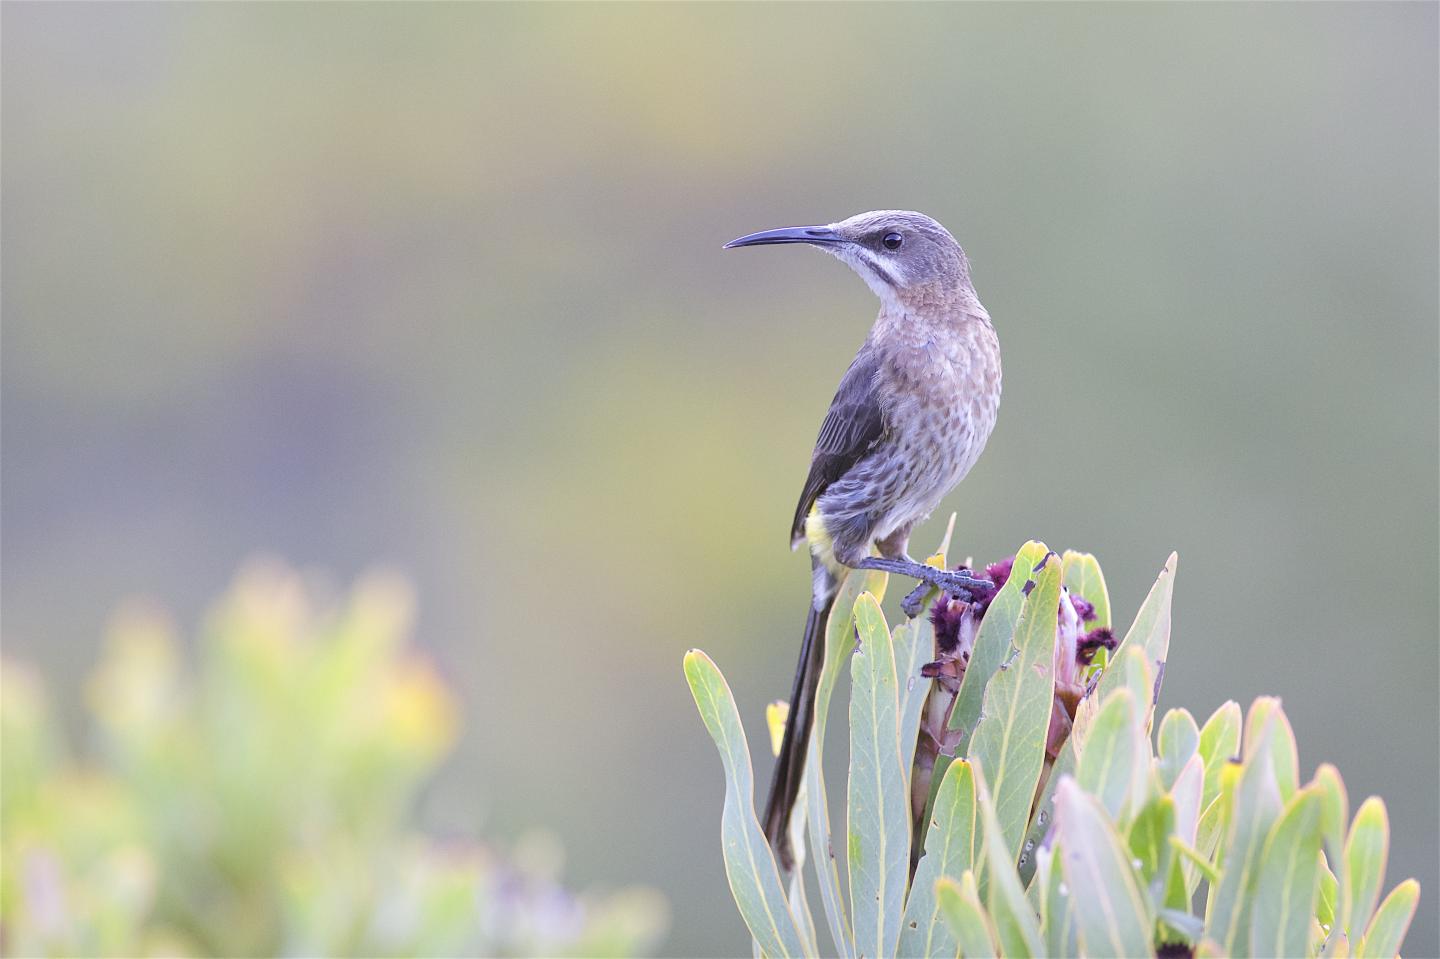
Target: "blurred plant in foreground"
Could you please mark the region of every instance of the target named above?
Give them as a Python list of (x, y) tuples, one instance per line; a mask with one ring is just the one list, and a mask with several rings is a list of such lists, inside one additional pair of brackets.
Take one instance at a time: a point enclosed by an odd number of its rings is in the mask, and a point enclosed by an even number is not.
[(6, 662), (0, 711), (3, 746), (3, 873), (0, 877), (0, 945), (6, 955), (277, 954), (440, 955), (630, 955), (653, 947), (666, 922), (659, 894), (636, 889), (601, 898), (572, 896), (555, 882), (557, 854), (504, 857), (474, 842), (433, 840), (408, 826), (414, 797), (457, 738), (457, 708), (440, 677), (406, 645), (413, 601), (405, 582), (379, 574), (361, 581), (343, 602), (325, 603), (293, 571), (257, 565), (244, 573), (206, 622), (193, 672), (172, 629), (157, 613), (134, 609), (120, 614), (87, 692), (98, 744), (93, 760), (68, 756), (40, 683), (27, 668)]
[[(754, 813), (750, 758), (738, 711), (721, 671), (699, 650), (686, 655), (684, 668), (702, 718), (720, 750), (727, 776), (721, 839), (730, 887), (759, 953), (770, 957), (823, 955), (803, 879), (807, 834), (830, 937), (842, 957), (929, 956), (1278, 956), (1395, 957), (1418, 905), (1419, 885), (1407, 879), (1380, 900), (1390, 840), (1385, 805), (1371, 796), (1352, 818), (1339, 771), (1327, 764), (1302, 783), (1295, 738), (1278, 699), (1259, 697), (1243, 719), (1238, 704), (1227, 701), (1202, 726), (1183, 708), (1165, 713), (1152, 746), (1151, 728), (1170, 639), (1173, 554), (1120, 644), (1112, 639), (1108, 593), (1095, 557), (1069, 551), (1062, 558), (1034, 541), (984, 573), (995, 586), (964, 603), (942, 595), (930, 615), (889, 628), (880, 607), (886, 575), (851, 573), (831, 611), (804, 784), (790, 835), (798, 865), (788, 876), (778, 868)], [(843, 666), (851, 673), (850, 758), (843, 843), (834, 842), (821, 762), (830, 697)], [(767, 714), (772, 743), (778, 743), (787, 709), (774, 703)], [(931, 562), (944, 566), (944, 544)]]

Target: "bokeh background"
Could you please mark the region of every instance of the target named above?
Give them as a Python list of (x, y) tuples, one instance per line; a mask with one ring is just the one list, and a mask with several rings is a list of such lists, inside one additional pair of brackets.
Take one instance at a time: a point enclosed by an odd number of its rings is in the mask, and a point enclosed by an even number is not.
[(920, 208), (947, 224), (964, 245), (1005, 350), (1005, 400), (987, 455), (916, 540), (935, 540), (953, 508), (960, 551), (994, 560), (1032, 536), (1099, 555), (1121, 620), (1133, 612), (1170, 549), (1180, 551), (1174, 637), (1163, 702), (1206, 714), (1225, 699), (1279, 693), (1296, 727), (1305, 768), (1336, 761), (1354, 796), (1384, 795), (1395, 831), (1389, 882), (1415, 874), (1426, 888), (1407, 951), (1439, 954), (1437, 603), (1437, 7), (1433, 4), (1219, 5), (6, 5), (3, 10), (3, 602), (5, 657), (37, 665), (80, 737), (82, 686), (112, 612), (127, 596), (154, 596), (186, 628), (257, 552), (347, 579), (380, 562), (407, 574), (418, 595), (415, 634), (457, 695), (465, 733), (418, 810), (427, 829), (504, 837), (545, 826), (564, 844), (568, 875), (583, 886), (654, 884), (669, 896), (674, 924), (662, 952), (704, 956), (748, 951), (719, 863), (720, 769), (679, 672), (683, 650), (701, 645), (725, 668), (760, 740), (760, 704), (786, 694), (807, 592), (807, 560), (785, 550), (786, 528), (820, 416), (876, 307), (866, 287), (832, 259), (794, 248), (720, 253), (722, 242), (753, 229), (837, 219), (868, 208)]

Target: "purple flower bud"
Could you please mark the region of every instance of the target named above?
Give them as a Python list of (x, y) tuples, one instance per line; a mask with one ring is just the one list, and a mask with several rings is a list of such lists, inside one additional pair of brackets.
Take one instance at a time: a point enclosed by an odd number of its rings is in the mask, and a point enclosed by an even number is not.
[(968, 604), (954, 599), (948, 594), (942, 594), (931, 607), (929, 616), (934, 627), (936, 647), (942, 654), (953, 654), (959, 643), (961, 626)]
[(1083, 621), (1090, 622), (1097, 618), (1093, 604), (1077, 593), (1071, 592), (1070, 597), (1072, 603), (1077, 613)]
[(1008, 580), (1014, 564), (1014, 555), (1003, 560), (988, 565), (985, 570), (985, 575), (994, 582), (997, 591), (1004, 586)]
[(1100, 627), (1092, 630), (1083, 637), (1077, 645), (1076, 656), (1077, 661), (1083, 665), (1090, 664), (1097, 650), (1103, 648), (1113, 651), (1117, 647), (1118, 642), (1109, 628)]

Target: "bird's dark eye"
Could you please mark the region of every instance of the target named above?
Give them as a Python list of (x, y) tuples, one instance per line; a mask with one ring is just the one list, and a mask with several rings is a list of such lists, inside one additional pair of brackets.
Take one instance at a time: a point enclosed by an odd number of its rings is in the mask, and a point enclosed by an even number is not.
[(883, 237), (882, 244), (889, 250), (893, 251), (899, 249), (903, 242), (903, 236), (895, 232), (890, 232)]

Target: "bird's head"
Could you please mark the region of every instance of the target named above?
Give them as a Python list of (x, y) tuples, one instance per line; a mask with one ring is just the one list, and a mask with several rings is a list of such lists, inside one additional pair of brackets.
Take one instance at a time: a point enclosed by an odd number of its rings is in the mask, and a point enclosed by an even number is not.
[(725, 244), (725, 248), (786, 243), (805, 243), (822, 249), (850, 265), (885, 303), (907, 302), (919, 296), (940, 296), (973, 295), (968, 261), (960, 245), (940, 223), (923, 214), (911, 211), (871, 211), (829, 225), (782, 228), (746, 235)]

